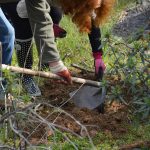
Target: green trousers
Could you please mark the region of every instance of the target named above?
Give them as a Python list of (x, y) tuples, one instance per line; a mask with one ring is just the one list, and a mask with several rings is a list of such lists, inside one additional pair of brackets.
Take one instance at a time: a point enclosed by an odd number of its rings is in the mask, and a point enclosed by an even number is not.
[(50, 8), (46, 0), (26, 0), (28, 15), (33, 33), (35, 41), (38, 51), (41, 62), (42, 63), (46, 63), (50, 62), (57, 61), (60, 59), (59, 53), (57, 49), (54, 37), (53, 27), (53, 23), (51, 18), (49, 14)]

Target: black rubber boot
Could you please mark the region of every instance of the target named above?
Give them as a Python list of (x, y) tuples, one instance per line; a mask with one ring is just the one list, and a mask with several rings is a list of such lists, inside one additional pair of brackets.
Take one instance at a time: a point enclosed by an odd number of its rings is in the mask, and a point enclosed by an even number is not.
[[(28, 40), (16, 40), (15, 46), (16, 52), (18, 63), (20, 67), (25, 68), (32, 69), (33, 62), (32, 47), (32, 40), (30, 39)], [(24, 75), (21, 75), (22, 84), (24, 89), (28, 92), (29, 95), (34, 96), (40, 96), (41, 94), (41, 92), (38, 86), (39, 85), (36, 85), (32, 77), (33, 76), (22, 74)]]

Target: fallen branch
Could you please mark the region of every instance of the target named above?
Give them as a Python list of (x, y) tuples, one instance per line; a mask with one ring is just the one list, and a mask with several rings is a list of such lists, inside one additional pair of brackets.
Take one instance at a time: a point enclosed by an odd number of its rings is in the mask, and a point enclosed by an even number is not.
[(0, 124), (2, 124), (5, 120), (10, 118), (10, 117), (15, 115), (15, 114), (24, 112), (28, 110), (29, 108), (33, 108), (35, 105), (36, 104), (31, 104), (22, 109), (20, 109), (10, 112), (5, 113), (0, 119)]
[(76, 64), (71, 64), (71, 66), (75, 68), (85, 72), (94, 73), (94, 71), (85, 69), (86, 68), (81, 67)]
[[(49, 78), (58, 80), (62, 80), (64, 79), (59, 76), (50, 72), (39, 71), (35, 71), (30, 69), (23, 68), (12, 66), (10, 66), (2, 64), (2, 70), (6, 70), (5, 69), (18, 73), (22, 73), (34, 76), (37, 76), (45, 78)], [(78, 83), (81, 84), (85, 84), (93, 86), (99, 87), (101, 86), (101, 82), (99, 82), (91, 80), (84, 79), (82, 78), (72, 77), (71, 80), (72, 78), (72, 82)]]
[(9, 150), (13, 150), (15, 149), (11, 147), (6, 145), (0, 145), (0, 149), (6, 150), (5, 149)]
[(119, 148), (119, 150), (131, 150), (135, 148), (142, 148), (143, 147), (150, 148), (150, 141), (140, 141), (136, 142), (132, 144), (124, 145)]

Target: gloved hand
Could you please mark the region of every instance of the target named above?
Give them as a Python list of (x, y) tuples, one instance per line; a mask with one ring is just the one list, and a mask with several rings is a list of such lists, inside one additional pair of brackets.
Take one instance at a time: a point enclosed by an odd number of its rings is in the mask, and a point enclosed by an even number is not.
[(71, 75), (67, 68), (63, 63), (62, 61), (58, 61), (56, 62), (50, 62), (49, 65), (51, 72), (56, 74), (60, 76), (66, 81), (70, 84), (72, 84)]
[(99, 80), (102, 80), (103, 75), (106, 68), (106, 66), (103, 61), (102, 58), (102, 53), (100, 52), (94, 52), (96, 53), (93, 52), (94, 61), (95, 71), (96, 78)]
[(62, 28), (58, 25), (57, 24), (53, 24), (53, 26), (55, 38), (62, 38), (66, 37), (67, 32)]

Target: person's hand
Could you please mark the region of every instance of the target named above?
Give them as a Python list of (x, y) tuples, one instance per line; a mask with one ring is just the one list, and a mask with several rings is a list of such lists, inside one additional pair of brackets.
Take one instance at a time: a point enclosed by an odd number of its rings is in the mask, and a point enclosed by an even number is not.
[(94, 60), (95, 74), (98, 80), (102, 80), (103, 75), (106, 68), (106, 66), (103, 61), (102, 58), (102, 54), (99, 52), (95, 53), (93, 53)]
[(62, 61), (57, 61), (55, 62), (50, 62), (49, 65), (51, 72), (52, 72), (60, 76), (61, 77), (70, 84), (72, 84), (71, 75), (67, 68), (63, 63)]
[(95, 73), (96, 77), (98, 80), (102, 80), (104, 72), (106, 68), (106, 66), (103, 61), (102, 59), (95, 59), (94, 63), (95, 65)]
[(53, 24), (53, 27), (55, 38), (62, 38), (66, 37), (67, 33), (65, 30), (58, 25), (57, 24)]
[(100, 66), (104, 72), (106, 68), (106, 66), (101, 58), (100, 59), (96, 59), (93, 61), (95, 61), (94, 65), (95, 63), (95, 71), (97, 75), (99, 71)]
[(72, 84), (71, 75), (69, 71), (68, 72), (68, 68), (67, 70), (63, 70), (57, 73), (56, 74), (60, 76), (66, 81), (70, 84)]

